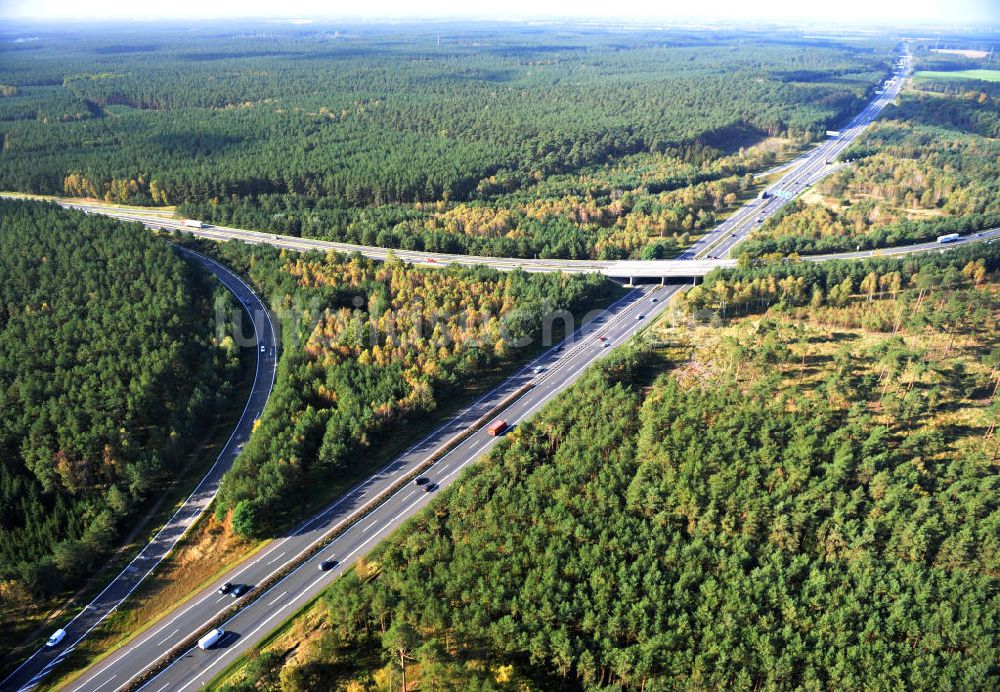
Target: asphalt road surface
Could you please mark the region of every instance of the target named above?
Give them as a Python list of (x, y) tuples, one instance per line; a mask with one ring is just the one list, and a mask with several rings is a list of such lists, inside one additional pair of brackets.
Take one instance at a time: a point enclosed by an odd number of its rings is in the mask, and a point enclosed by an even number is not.
[(61, 626), (67, 633), (62, 643), (55, 647), (43, 646), (0, 683), (2, 690), (33, 687), (55, 666), (96, 626), (115, 610), (153, 570), (209, 505), (216, 493), (221, 479), (251, 434), (254, 421), (260, 417), (272, 389), (277, 359), (274, 327), (266, 307), (250, 287), (237, 275), (211, 259), (182, 248), (177, 249), (212, 273), (234, 294), (251, 318), (257, 345), (255, 377), (248, 399), (240, 418), (211, 468), (184, 502), (134, 559), (71, 621)]
[(909, 53), (902, 56), (902, 65), (895, 70), (892, 82), (860, 113), (851, 120), (837, 135), (828, 137), (823, 143), (796, 159), (792, 164), (781, 169), (787, 171), (774, 183), (765, 190), (766, 197), (750, 201), (710, 232), (704, 235), (683, 253), (677, 259), (712, 258), (726, 257), (735, 245), (743, 241), (758, 226), (810, 186), (842, 166), (836, 163), (836, 157), (856, 140), (880, 114), (885, 107), (897, 97), (911, 70), (912, 61)]
[[(326, 509), (210, 585), (182, 607), (89, 670), (66, 689), (77, 691), (113, 690), (126, 685), (165, 653), (209, 622), (233, 603), (232, 597), (217, 592), (224, 582), (255, 587), (348, 519), (361, 506), (415, 470), (442, 445), (528, 383), (535, 384), (497, 415), (513, 428), (577, 379), (591, 363), (613, 350), (665, 307), (667, 301), (681, 286), (646, 286), (635, 288), (561, 344), (553, 345), (512, 377), (455, 416), (367, 480), (354, 487)], [(322, 591), (341, 573), (454, 481), (462, 471), (489, 450), (498, 438), (488, 434), (488, 425), (469, 436), (422, 474), (429, 482), (420, 486), (410, 483), (384, 500), (376, 509), (339, 536), (330, 545), (264, 593), (253, 590), (242, 597), (248, 604), (224, 625), (226, 637), (209, 651), (192, 648), (145, 686), (150, 690), (180, 690), (202, 685), (237, 656), (264, 638), (279, 621)], [(338, 560), (336, 567), (325, 571), (318, 568), (321, 560)]]
[[(491, 392), (442, 424), (436, 431), (288, 535), (272, 542), (262, 553), (238, 566), (175, 612), (82, 675), (70, 690), (118, 690), (155, 663), (165, 651), (174, 647), (232, 605), (232, 597), (215, 591), (224, 581), (254, 587), (306, 552), (333, 529), (346, 525), (353, 514), (419, 466), (442, 445), (531, 381), (535, 385), (509, 405), (501, 416), (514, 426), (575, 380), (589, 364), (632, 335), (643, 321), (659, 312), (679, 286), (635, 288), (590, 327), (577, 332), (563, 347), (554, 347)], [(204, 684), (235, 657), (260, 640), (284, 617), (321, 591), (336, 576), (428, 502), (437, 491), (426, 492), (427, 486), (447, 487), (460, 471), (487, 451), (497, 440), (482, 429), (465, 439), (433, 466), (426, 486), (404, 486), (320, 553), (263, 594), (253, 589), (242, 597), (248, 605), (224, 625), (227, 637), (209, 652), (193, 648), (154, 678), (147, 690), (180, 690)], [(754, 228), (807, 187), (837, 168), (829, 162), (852, 143), (898, 93), (911, 64), (907, 55), (893, 83), (842, 131), (790, 164), (785, 174), (767, 190), (768, 198), (752, 201), (700, 240), (679, 258), (723, 257)], [(157, 230), (181, 230), (216, 240), (234, 239), (298, 250), (360, 252), (370, 257), (385, 258), (390, 250), (212, 226), (191, 229), (179, 221), (146, 209), (113, 208), (61, 200), (62, 206), (138, 221)], [(423, 265), (484, 264), (500, 269), (522, 268), (528, 271), (608, 271), (613, 261), (527, 260), (395, 251), (391, 251), (405, 261)], [(806, 258), (812, 260), (845, 259), (947, 249), (938, 243), (923, 243), (907, 247)], [(45, 658), (42, 676), (67, 652), (59, 647), (35, 656)], [(947, 247), (997, 238), (1000, 231), (993, 230), (965, 237)], [(338, 560), (333, 570), (318, 570), (320, 560)], [(26, 679), (29, 686), (40, 678), (37, 674)], [(267, 348), (273, 362), (273, 344)]]
[[(909, 54), (902, 56), (903, 64), (895, 70), (893, 82), (840, 132), (778, 170), (786, 171), (777, 181), (766, 189), (767, 198), (751, 200), (678, 256), (676, 260), (706, 260), (696, 268), (700, 276), (713, 269), (709, 264), (717, 258), (724, 258), (762, 222), (777, 212), (805, 189), (843, 165), (835, 163), (836, 157), (860, 136), (898, 94), (912, 66)], [(390, 252), (406, 262), (427, 266), (455, 264), (470, 266), (486, 265), (503, 270), (518, 268), (531, 272), (600, 272), (613, 276), (628, 276), (628, 271), (615, 272), (619, 262), (599, 260), (519, 259), (396, 250), (313, 239), (309, 239), (221, 226), (205, 225), (195, 228), (186, 225), (185, 221), (171, 218), (166, 214), (145, 208), (118, 207), (65, 200), (56, 200), (64, 207), (140, 222), (148, 228), (167, 231), (181, 231), (217, 241), (236, 240), (251, 243), (268, 244), (281, 248), (301, 251), (313, 250), (349, 253), (357, 252), (375, 259), (385, 259)], [(628, 266), (644, 265), (639, 276), (654, 276), (658, 260), (627, 262)]]

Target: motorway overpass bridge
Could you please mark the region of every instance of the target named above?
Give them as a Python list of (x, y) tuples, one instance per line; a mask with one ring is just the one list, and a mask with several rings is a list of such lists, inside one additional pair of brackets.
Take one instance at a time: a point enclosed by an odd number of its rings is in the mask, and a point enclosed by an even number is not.
[(695, 279), (703, 277), (715, 269), (735, 267), (738, 261), (732, 259), (693, 259), (691, 260), (644, 260), (612, 262), (601, 269), (601, 273), (611, 278), (625, 280), (631, 285), (640, 282), (645, 282), (658, 280), (661, 284), (670, 279)]
[(206, 239), (222, 242), (236, 240), (251, 244), (264, 244), (287, 250), (333, 252), (350, 255), (356, 253), (377, 260), (386, 260), (390, 255), (411, 264), (433, 267), (455, 265), (468, 266), (489, 266), (502, 271), (518, 269), (529, 272), (601, 273), (609, 277), (634, 283), (656, 281), (663, 283), (671, 279), (693, 279), (703, 277), (714, 269), (735, 266), (735, 260), (725, 259), (637, 260), (629, 261), (511, 258), (441, 253), (375, 247), (199, 223), (195, 226), (189, 221), (173, 218), (172, 213), (148, 208), (115, 206), (89, 201), (23, 195), (16, 193), (0, 193), (0, 197), (51, 201), (65, 208), (141, 223), (148, 229), (164, 232), (180, 232)]

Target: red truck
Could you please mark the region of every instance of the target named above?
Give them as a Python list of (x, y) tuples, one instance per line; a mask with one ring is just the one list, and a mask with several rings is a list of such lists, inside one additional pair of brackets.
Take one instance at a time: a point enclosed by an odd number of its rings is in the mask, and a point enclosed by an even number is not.
[(507, 424), (506, 420), (500, 420), (496, 421), (488, 427), (488, 433), (492, 436), (497, 436), (501, 433), (507, 428)]

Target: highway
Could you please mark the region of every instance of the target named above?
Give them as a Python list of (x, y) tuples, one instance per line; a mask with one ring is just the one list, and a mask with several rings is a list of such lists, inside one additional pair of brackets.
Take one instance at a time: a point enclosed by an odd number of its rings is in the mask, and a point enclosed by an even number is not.
[(214, 274), (227, 289), (232, 292), (251, 318), (257, 345), (254, 380), (246, 404), (236, 425), (210, 469), (187, 498), (147, 544), (107, 586), (69, 622), (61, 626), (67, 633), (62, 645), (55, 647), (41, 647), (0, 683), (2, 689), (28, 688), (36, 684), (67, 656), (84, 637), (119, 606), (155, 568), (207, 508), (217, 492), (221, 479), (251, 434), (254, 421), (259, 418), (268, 400), (274, 381), (277, 360), (275, 330), (267, 309), (255, 292), (237, 275), (218, 263), (197, 253), (178, 247), (177, 249)]
[[(112, 690), (129, 686), (165, 654), (234, 606), (232, 597), (215, 592), (224, 581), (254, 587), (268, 583), (332, 532), (343, 530), (328, 547), (263, 592), (259, 587), (242, 597), (246, 606), (223, 624), (227, 637), (209, 652), (192, 647), (154, 678), (150, 690), (183, 690), (204, 684), (235, 657), (259, 641), (284, 618), (323, 589), (358, 558), (428, 502), (436, 494), (416, 485), (394, 486), (441, 453), (443, 445), (455, 444), (423, 474), (442, 489), (455, 480), (459, 472), (489, 450), (496, 440), (481, 427), (468, 435), (469, 429), (501, 402), (512, 399), (501, 416), (515, 425), (574, 382), (587, 366), (635, 333), (637, 327), (664, 308), (667, 298), (681, 288), (677, 284), (663, 287), (646, 286), (633, 289), (590, 326), (577, 331), (564, 345), (553, 347), (502, 384), (443, 423), (437, 430), (293, 531), (269, 544), (266, 550), (238, 566), (128, 644), (88, 670), (68, 689), (75, 690)], [(384, 249), (215, 226), (192, 228), (164, 213), (57, 199), (62, 206), (139, 222), (154, 230), (178, 230), (214, 240), (236, 240), (294, 250), (357, 252), (381, 260), (391, 253), (405, 261), (426, 266), (488, 265), (502, 270), (600, 272), (614, 276), (632, 276), (632, 265), (638, 265), (636, 276), (660, 276), (665, 265), (656, 261), (617, 263), (608, 261), (542, 260), (465, 256)], [(836, 168), (828, 163), (854, 141), (896, 95), (909, 70), (910, 58), (906, 55), (891, 87), (878, 97), (843, 130), (797, 160), (768, 190), (768, 198), (751, 201), (678, 258), (705, 271), (732, 263), (722, 259), (758, 225), (757, 219), (771, 216), (798, 193)], [(937, 243), (923, 243), (900, 248), (806, 258), (819, 261), (946, 249)], [(998, 237), (997, 229), (964, 238), (948, 247)], [(323, 559), (338, 559), (336, 568), (322, 572), (317, 565)], [(66, 654), (48, 654), (42, 675)], [(37, 675), (25, 679), (29, 687), (41, 677)], [(365, 515), (363, 520), (350, 524), (357, 512)]]
[(599, 272), (615, 263), (609, 260), (558, 260), (509, 258), (410, 251), (282, 235), (273, 233), (206, 224), (196, 228), (185, 225), (185, 220), (176, 219), (153, 208), (111, 206), (99, 203), (44, 196), (28, 196), (15, 193), (1, 193), (0, 197), (15, 199), (35, 199), (53, 202), (64, 208), (140, 223), (150, 230), (183, 232), (202, 238), (221, 242), (236, 240), (252, 244), (267, 244), (278, 248), (296, 251), (338, 252), (344, 254), (358, 253), (375, 260), (385, 260), (390, 254), (410, 264), (429, 266), (446, 266), (452, 264), (467, 266), (490, 266), (500, 270), (520, 269), (530, 272)]
[[(405, 262), (427, 266), (446, 266), (452, 264), (467, 266), (489, 266), (501, 270), (521, 269), (530, 272), (600, 272), (615, 278), (703, 276), (714, 269), (732, 265), (723, 259), (756, 228), (808, 187), (845, 164), (834, 163), (837, 156), (857, 139), (898, 94), (911, 70), (911, 56), (907, 53), (902, 56), (890, 84), (837, 134), (779, 169), (785, 171), (777, 181), (766, 188), (764, 198), (752, 199), (672, 260), (641, 260), (635, 261), (536, 259), (506, 258), (397, 250), (276, 234), (215, 225), (189, 226), (185, 222), (153, 209), (137, 207), (116, 207), (83, 201), (48, 198), (64, 207), (138, 222), (153, 230), (186, 232), (202, 238), (219, 241), (238, 240), (253, 244), (267, 244), (287, 250), (358, 253), (374, 259), (384, 260), (391, 253)], [(699, 260), (682, 268), (678, 263)]]
[(778, 180), (764, 190), (765, 197), (750, 201), (710, 232), (701, 237), (684, 252), (677, 259), (707, 258), (711, 259), (727, 257), (735, 245), (746, 239), (756, 227), (775, 214), (805, 189), (844, 165), (836, 163), (836, 158), (859, 137), (880, 114), (885, 107), (897, 97), (912, 69), (912, 58), (908, 52), (903, 54), (891, 80), (879, 94), (837, 134), (830, 136), (821, 144), (780, 169), (785, 171)]
[[(256, 589), (242, 597), (248, 604), (221, 627), (228, 633), (220, 645), (206, 651), (193, 647), (155, 677), (147, 690), (182, 690), (201, 685), (237, 656), (261, 640), (279, 621), (322, 591), (360, 557), (453, 482), (463, 470), (489, 450), (498, 438), (489, 435), (485, 425), (463, 439), (422, 474), (430, 482), (419, 486), (409, 482), (393, 492), (393, 487), (417, 470), (438, 449), (488, 414), (497, 404), (515, 395), (499, 417), (514, 427), (579, 378), (588, 366), (635, 334), (637, 327), (658, 314), (681, 285), (636, 287), (561, 343), (552, 346), (506, 381), (445, 422), (439, 428), (289, 534), (273, 541), (265, 550), (223, 575), (182, 607), (89, 670), (66, 689), (75, 691), (119, 690), (152, 665), (170, 648), (178, 645), (233, 604), (233, 598), (216, 592), (223, 583), (260, 585), (332, 531), (343, 526), (370, 501), (377, 507), (342, 533), (329, 546), (263, 593)], [(317, 568), (321, 560), (338, 559), (337, 566), (325, 572)]]

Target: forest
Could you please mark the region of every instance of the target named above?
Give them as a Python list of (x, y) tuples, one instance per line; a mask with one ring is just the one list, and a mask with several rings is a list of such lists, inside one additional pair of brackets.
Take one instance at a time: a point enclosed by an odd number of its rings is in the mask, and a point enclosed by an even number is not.
[(525, 355), (541, 330), (544, 314), (562, 309), (582, 313), (617, 290), (603, 276), (500, 272), (487, 268), (417, 269), (395, 258), (383, 263), (361, 257), (288, 252), (231, 242), (218, 246), (206, 243), (202, 247), (248, 278), (269, 301), (281, 321), (283, 347), (275, 389), (253, 436), (224, 479), (215, 505), (218, 519), (231, 518), (233, 528), (244, 537), (263, 537), (301, 518), (304, 505), (327, 500), (331, 486), (347, 473), (362, 467), (390, 440), (407, 434), (444, 402), (467, 397), (475, 380)]
[(707, 227), (751, 192), (748, 174), (767, 167), (776, 155), (795, 150), (858, 111), (889, 71), (894, 48), (890, 42), (810, 41), (793, 34), (668, 31), (623, 33), (592, 30), (541, 32), (517, 25), (282, 28), (272, 25), (228, 33), (207, 26), (185, 33), (144, 30), (131, 35), (46, 35), (33, 42), (0, 46), (0, 83), (11, 88), (0, 100), (0, 189), (101, 198), (115, 202), (180, 205), (181, 214), (216, 223), (393, 247), (486, 254), (555, 257), (615, 257), (665, 253)]
[(879, 121), (840, 157), (853, 163), (831, 175), (759, 228), (739, 252), (753, 257), (778, 253), (785, 255), (873, 249), (930, 240), (951, 232), (968, 233), (1000, 226), (1000, 87), (994, 83), (976, 80), (917, 80), (902, 94), (897, 104), (888, 106)]
[(52, 205), (0, 200), (0, 481), (0, 585), (6, 622), (26, 596), (44, 596), (78, 585), (114, 547), (153, 494), (166, 491), (171, 476), (195, 448), (219, 405), (231, 396), (231, 382), (240, 371), (235, 345), (215, 342), (211, 322), (213, 285), (178, 257), (167, 243), (124, 223), (60, 209)]
[[(1000, 607), (1000, 481), (997, 476), (1000, 367), (1000, 250), (984, 248), (934, 258), (927, 265), (905, 260), (815, 265), (795, 274), (805, 295), (822, 294), (816, 305), (775, 301), (740, 314), (720, 312), (691, 321), (692, 301), (678, 303), (645, 340), (601, 363), (530, 421), (523, 423), (434, 502), (329, 588), (323, 596), (216, 683), (225, 690), (395, 689), (404, 682), (419, 689), (729, 689), (996, 688)], [(781, 267), (719, 274), (715, 286), (776, 276)], [(831, 300), (828, 288), (842, 286), (848, 295)]]

